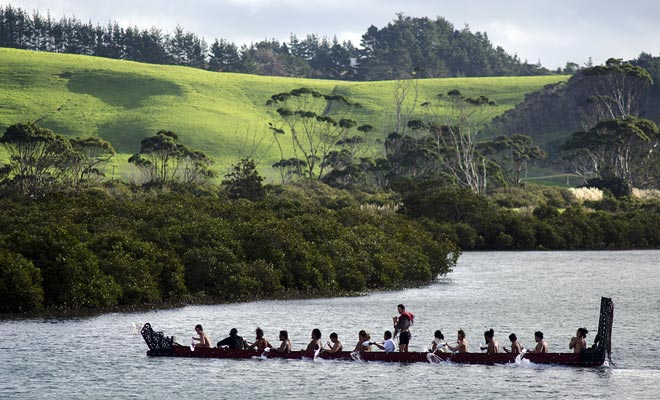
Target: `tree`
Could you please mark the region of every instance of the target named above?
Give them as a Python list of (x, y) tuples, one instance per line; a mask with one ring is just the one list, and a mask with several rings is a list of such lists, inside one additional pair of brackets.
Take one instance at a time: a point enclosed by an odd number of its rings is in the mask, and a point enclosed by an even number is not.
[(230, 43), (224, 39), (218, 40), (216, 39), (211, 46), (209, 56), (209, 61), (208, 66), (210, 71), (233, 72), (238, 72), (240, 69), (240, 61), (241, 63), (239, 52), (237, 47), (234, 43)]
[(32, 262), (19, 254), (0, 248), (0, 310), (3, 312), (11, 312), (32, 311), (42, 308), (44, 296), (42, 285), (42, 278), (40, 270), (34, 266)]
[(74, 138), (70, 140), (74, 153), (71, 159), (73, 161), (71, 167), (74, 186), (76, 186), (82, 182), (90, 181), (94, 181), (104, 176), (103, 172), (99, 168), (102, 164), (108, 162), (116, 153), (111, 143), (98, 137), (82, 137), (78, 138)]
[(168, 51), (173, 60), (174, 64), (179, 65), (183, 65), (201, 68), (205, 66), (205, 62), (207, 50), (207, 46), (206, 42), (190, 32), (184, 32), (180, 26), (177, 26), (173, 35), (167, 43)]
[(302, 88), (274, 95), (266, 102), (269, 106), (276, 107), (278, 120), (269, 124), (283, 156), (280, 136), (285, 133), (284, 127), (289, 131), (291, 140), (290, 145), (295, 159), (301, 159), (305, 163), (296, 163), (299, 170), (299, 175), (303, 175), (311, 179), (321, 179), (326, 171), (326, 160), (338, 141), (347, 139), (353, 128), (357, 126), (356, 122), (348, 118), (350, 110), (360, 105), (351, 102), (341, 95), (332, 95), (324, 94), (309, 88)]
[[(419, 94), (418, 81), (417, 79), (399, 79), (395, 81), (394, 101), (395, 111), (395, 119), (396, 119), (394, 132), (398, 134), (405, 135), (408, 121), (409, 121), (416, 108)], [(408, 98), (411, 93), (412, 90), (412, 105)]]
[(642, 67), (623, 62), (619, 59), (610, 58), (606, 61), (606, 65), (587, 68), (581, 70), (582, 77), (592, 85), (594, 94), (590, 97), (588, 103), (592, 106), (587, 108), (585, 115), (588, 129), (601, 120), (613, 120), (619, 118), (625, 118), (638, 115), (640, 102), (646, 94), (646, 90), (653, 82), (651, 75)]
[(606, 181), (616, 178), (622, 179), (631, 187), (648, 187), (659, 179), (656, 168), (649, 168), (660, 163), (660, 157), (656, 149), (660, 138), (660, 131), (655, 123), (647, 119), (631, 117), (601, 121), (588, 131), (576, 132), (562, 147), (565, 159), (569, 161), (575, 173), (581, 175), (585, 180), (598, 177)]
[(149, 183), (164, 184), (176, 182), (187, 184), (193, 184), (198, 183), (215, 175), (209, 168), (213, 161), (205, 153), (190, 148), (179, 142), (178, 135), (171, 131), (161, 130), (155, 135), (142, 140), (140, 152), (130, 157), (128, 161), (136, 165), (142, 172)]
[(262, 184), (264, 178), (258, 174), (254, 160), (243, 158), (238, 163), (233, 165), (232, 171), (224, 176), (228, 178), (221, 183), (226, 186), (230, 198), (235, 199), (242, 198), (254, 201), (262, 199), (265, 195), (265, 190)]
[(8, 127), (4, 134), (0, 139), (0, 144), (4, 145), (10, 155), (9, 175), (12, 180), (17, 181), (21, 192), (30, 195), (42, 194), (61, 185), (67, 170), (68, 161), (72, 155), (71, 144), (67, 138), (48, 129), (42, 128), (33, 123), (17, 124)]
[(527, 166), (529, 162), (545, 158), (545, 152), (537, 146), (533, 144), (533, 139), (526, 135), (517, 134), (510, 136), (498, 136), (494, 140), (481, 142), (478, 146), (480, 152), (488, 156), (498, 163), (510, 183), (517, 185), (521, 184), (522, 180), (522, 173), (527, 171)]
[[(485, 120), (483, 115), (486, 107), (494, 106), (495, 102), (484, 96), (474, 97), (465, 97), (455, 88), (447, 93), (449, 112), (441, 112), (442, 104), (429, 102), (421, 103), (426, 111), (424, 120), (410, 120), (407, 125), (414, 130), (422, 130), (430, 134), (426, 137), (424, 151), (431, 152), (432, 156), (437, 160), (439, 171), (448, 175), (460, 186), (469, 188), (476, 193), (486, 193), (488, 181), (488, 172), (492, 166), (487, 158), (478, 151), (478, 145), (477, 136)], [(439, 94), (438, 98), (445, 98)]]

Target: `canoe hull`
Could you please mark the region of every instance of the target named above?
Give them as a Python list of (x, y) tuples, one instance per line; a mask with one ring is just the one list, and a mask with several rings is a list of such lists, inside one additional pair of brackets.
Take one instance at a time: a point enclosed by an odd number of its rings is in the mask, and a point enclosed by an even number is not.
[[(300, 351), (294, 351), (289, 353), (267, 352), (260, 354), (254, 351), (217, 348), (196, 348), (192, 350), (187, 346), (178, 346), (174, 345), (168, 353), (149, 350), (146, 355), (156, 357), (161, 356), (176, 357), (199, 358), (232, 359), (253, 359), (330, 360), (359, 361), (367, 362), (434, 363), (450, 362), (460, 364), (470, 364), (487, 365), (515, 363), (517, 361), (516, 355), (509, 353), (500, 353), (493, 355), (481, 353), (437, 353), (432, 355), (426, 352), (409, 352), (405, 353), (397, 352), (390, 353), (382, 352), (340, 352), (334, 353), (322, 352), (315, 357), (314, 352)], [(548, 353), (546, 354), (526, 354), (523, 358), (537, 364), (548, 364), (585, 367), (595, 367), (604, 365), (604, 358), (597, 355), (565, 353)]]

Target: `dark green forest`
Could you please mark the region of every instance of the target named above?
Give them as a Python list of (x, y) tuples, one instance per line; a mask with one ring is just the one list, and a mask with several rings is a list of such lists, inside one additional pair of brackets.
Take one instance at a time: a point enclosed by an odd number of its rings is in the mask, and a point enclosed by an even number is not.
[[(295, 297), (348, 295), (376, 289), (397, 288), (425, 284), (452, 270), (461, 250), (646, 249), (660, 247), (660, 201), (609, 197), (599, 202), (578, 202), (564, 189), (541, 187), (504, 191), (488, 196), (452, 186), (442, 187), (429, 180), (412, 180), (393, 186), (394, 192), (375, 194), (333, 188), (313, 180), (264, 188), (257, 201), (239, 197), (231, 187), (241, 180), (226, 183), (223, 188), (186, 188), (174, 185), (151, 189), (111, 182), (76, 193), (51, 193), (39, 198), (6, 194), (0, 200), (0, 312), (111, 310), (137, 307)], [(511, 208), (524, 205), (528, 211)]]
[(216, 39), (210, 44), (194, 33), (178, 27), (170, 34), (157, 27), (146, 29), (119, 26), (117, 21), (102, 25), (67, 17), (56, 19), (9, 5), (0, 7), (0, 47), (86, 55), (159, 64), (180, 65), (216, 71), (265, 75), (344, 80), (377, 80), (473, 76), (512, 76), (541, 75), (553, 73), (537, 63), (530, 63), (506, 52), (502, 47), (492, 45), (486, 32), (471, 32), (467, 26), (460, 30), (444, 18), (415, 18), (398, 14), (392, 22), (381, 28), (371, 25), (363, 35), (360, 43), (343, 42), (311, 33), (299, 38), (293, 33), (288, 41), (264, 40), (255, 43), (238, 45), (225, 39)]
[(364, 212), (355, 197), (317, 185), (272, 188), (260, 201), (230, 200), (222, 194), (181, 191), (146, 190), (110, 183), (76, 195), (56, 193), (37, 199), (11, 196), (0, 198), (0, 301), (2, 313), (35, 310), (108, 309), (118, 307), (307, 296), (324, 296), (357, 293), (362, 291), (423, 284), (452, 269), (459, 251), (451, 242), (435, 238), (419, 224), (396, 213)]

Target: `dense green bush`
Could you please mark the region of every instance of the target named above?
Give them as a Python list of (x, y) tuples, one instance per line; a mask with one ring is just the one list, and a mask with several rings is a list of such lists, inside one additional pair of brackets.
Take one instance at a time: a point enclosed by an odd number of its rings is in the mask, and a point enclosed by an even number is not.
[[(616, 199), (611, 196), (600, 202), (587, 202), (583, 205), (573, 204), (567, 199), (563, 199), (561, 190), (540, 190), (537, 186), (530, 195), (523, 195), (518, 188), (509, 192), (515, 197), (510, 201), (506, 200), (502, 190), (497, 197), (489, 198), (460, 188), (432, 187), (420, 185), (407, 185), (409, 192), (403, 193), (403, 211), (426, 226), (429, 232), (434, 232), (436, 238), (444, 237), (454, 242), (463, 250), (523, 250), (546, 249), (554, 250), (613, 249), (639, 249), (656, 248), (660, 243), (660, 204), (656, 201), (643, 201), (627, 198)], [(493, 200), (505, 205), (524, 204), (531, 212), (520, 212), (496, 205)], [(562, 204), (567, 209), (560, 209), (555, 204)], [(540, 202), (529, 204), (531, 200)]]
[(31, 261), (25, 259), (22, 255), (10, 252), (4, 249), (0, 249), (0, 312), (9, 312), (32, 311), (41, 308), (43, 303), (43, 294), (41, 273), (39, 269), (34, 266)]
[(261, 200), (253, 202), (244, 199), (230, 200), (211, 195), (202, 197), (186, 190), (135, 191), (129, 187), (121, 188), (115, 183), (104, 188), (72, 195), (52, 194), (36, 199), (21, 196), (0, 198), (0, 228), (2, 272), (0, 276), (0, 294), (4, 312), (46, 309), (101, 309), (152, 304), (167, 304), (190, 300), (204, 302), (350, 293), (366, 290), (423, 284), (450, 270), (456, 262), (457, 250), (450, 241), (438, 240), (422, 225), (394, 212), (383, 213), (362, 210), (350, 194), (316, 183), (272, 190)]

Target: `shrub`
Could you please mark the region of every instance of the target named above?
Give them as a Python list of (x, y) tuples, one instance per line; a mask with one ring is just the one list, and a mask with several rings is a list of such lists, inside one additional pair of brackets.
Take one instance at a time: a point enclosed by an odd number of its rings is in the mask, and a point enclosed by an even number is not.
[(19, 312), (39, 310), (42, 306), (44, 297), (43, 290), (41, 286), (42, 278), (39, 270), (31, 262), (21, 255), (4, 249), (0, 249), (0, 312)]

